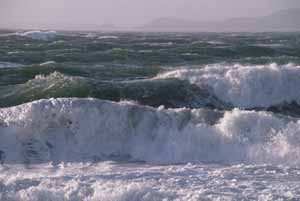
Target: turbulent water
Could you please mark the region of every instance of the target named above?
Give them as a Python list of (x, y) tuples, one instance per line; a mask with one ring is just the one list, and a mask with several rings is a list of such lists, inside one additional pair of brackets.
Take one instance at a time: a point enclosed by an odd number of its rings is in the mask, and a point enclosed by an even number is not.
[(0, 200), (8, 201), (23, 200), (62, 200), (141, 201), (248, 200), (300, 200), (300, 33), (124, 33), (29, 31), (25, 32), (0, 32)]

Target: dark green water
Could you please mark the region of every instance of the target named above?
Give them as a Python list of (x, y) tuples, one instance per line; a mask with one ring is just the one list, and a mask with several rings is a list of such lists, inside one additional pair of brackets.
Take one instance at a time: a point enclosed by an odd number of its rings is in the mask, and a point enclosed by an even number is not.
[[(204, 85), (200, 87), (189, 80), (176, 77), (162, 78), (156, 76), (163, 73), (180, 69), (201, 69), (208, 65), (231, 66), (238, 64), (242, 66), (266, 66), (272, 63), (282, 66), (289, 64), (295, 66), (300, 65), (300, 33), (294, 33), (169, 33), (92, 33), (58, 32), (55, 37), (44, 40), (39, 40), (17, 34), (1, 34), (0, 39), (0, 107), (7, 107), (35, 100), (56, 97), (91, 97), (116, 101), (123, 100), (132, 100), (144, 104), (154, 106), (164, 105), (168, 107), (206, 107), (223, 109), (233, 107), (235, 104), (218, 97), (211, 88)], [(276, 106), (274, 110), (286, 110)], [(288, 100), (289, 104), (297, 100)]]

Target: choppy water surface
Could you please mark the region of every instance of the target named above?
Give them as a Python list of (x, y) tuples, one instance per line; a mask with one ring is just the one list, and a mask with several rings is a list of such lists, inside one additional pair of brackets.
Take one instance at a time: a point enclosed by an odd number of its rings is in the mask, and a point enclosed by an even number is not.
[(0, 33), (0, 163), (0, 200), (194, 200), (300, 200), (300, 90), (300, 33), (105, 33), (53, 32), (31, 31), (30, 32)]

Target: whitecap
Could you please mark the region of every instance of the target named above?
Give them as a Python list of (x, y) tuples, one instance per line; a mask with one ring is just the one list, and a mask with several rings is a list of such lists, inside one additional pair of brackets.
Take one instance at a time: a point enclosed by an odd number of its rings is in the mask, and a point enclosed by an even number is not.
[(41, 66), (43, 66), (52, 65), (56, 63), (55, 61), (47, 61), (43, 63), (38, 64)]
[(102, 39), (117, 39), (120, 37), (116, 36), (110, 35), (112, 36), (108, 35), (106, 36), (100, 36), (97, 38), (101, 40)]
[(30, 38), (36, 40), (45, 40), (43, 41), (51, 40), (57, 37), (57, 32), (55, 31), (41, 31), (37, 30), (39, 31), (30, 31), (21, 33), (17, 33), (16, 35), (25, 37)]
[(221, 45), (226, 44), (224, 42), (220, 41), (209, 41), (206, 43), (213, 45)]
[(22, 64), (7, 62), (0, 62), (0, 68), (9, 68), (22, 67), (23, 65)]
[(93, 99), (84, 99), (71, 98), (67, 99), (57, 99), (41, 100), (10, 108), (0, 109), (0, 149), (5, 155), (5, 163), (37, 163), (53, 161), (78, 162), (89, 160), (123, 160), (144, 161), (150, 163), (168, 164), (194, 162), (213, 163), (247, 163), (262, 164), (266, 163), (300, 165), (300, 150), (299, 146), (300, 120), (294, 119), (281, 118), (271, 113), (266, 112), (244, 111), (237, 109), (223, 113), (218, 111), (202, 109), (158, 109), (137, 105), (131, 102), (122, 102), (118, 103)]
[(234, 106), (244, 108), (267, 107), (285, 103), (290, 103), (294, 101), (300, 102), (300, 92), (298, 88), (300, 85), (300, 66), (292, 65), (279, 65), (275, 64), (265, 65), (257, 65), (249, 66), (239, 65), (227, 66), (223, 64), (218, 64), (209, 66), (199, 69), (183, 69), (175, 70), (163, 73), (157, 76), (157, 78), (176, 78), (190, 81), (193, 84), (209, 89), (221, 100), (231, 104)]

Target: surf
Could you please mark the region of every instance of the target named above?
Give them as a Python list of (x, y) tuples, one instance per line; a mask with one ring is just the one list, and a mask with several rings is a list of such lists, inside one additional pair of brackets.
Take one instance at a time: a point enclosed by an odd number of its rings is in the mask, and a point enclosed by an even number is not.
[(300, 121), (294, 118), (281, 117), (269, 112), (244, 111), (237, 109), (225, 112), (206, 109), (168, 109), (143, 106), (130, 102), (114, 102), (92, 99), (66, 98), (68, 99), (54, 99), (42, 100), (8, 108), (0, 109), (0, 136), (1, 140), (0, 149), (5, 155), (5, 163), (42, 163), (52, 161), (61, 161), (70, 162), (112, 160), (141, 161), (160, 164), (171, 164), (192, 162), (230, 164), (242, 163), (259, 164), (269, 163), (298, 165), (300, 161), (299, 139)]
[(256, 108), (266, 108), (282, 104), (287, 104), (293, 102), (300, 102), (300, 93), (297, 89), (300, 83), (300, 66), (291, 64), (285, 65), (279, 65), (274, 63), (269, 65), (227, 65), (209, 65), (202, 68), (194, 69), (186, 69), (172, 70), (158, 75), (157, 78), (161, 79), (168, 78), (176, 78), (189, 81), (190, 83), (195, 84), (200, 87), (210, 89), (217, 98), (236, 107), (247, 109)]

